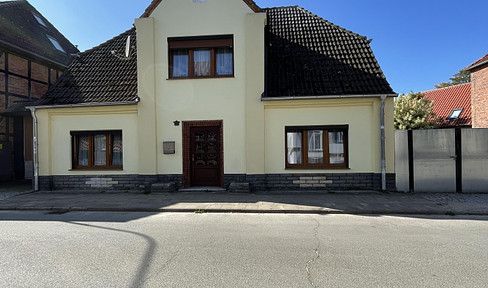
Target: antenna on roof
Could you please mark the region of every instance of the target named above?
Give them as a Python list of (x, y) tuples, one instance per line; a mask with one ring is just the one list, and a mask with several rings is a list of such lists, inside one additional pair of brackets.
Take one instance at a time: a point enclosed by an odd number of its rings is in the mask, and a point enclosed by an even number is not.
[(125, 53), (125, 57), (127, 58), (129, 57), (130, 47), (130, 40), (131, 36), (130, 35), (127, 37), (126, 44)]
[(117, 58), (122, 60), (126, 60), (130, 59), (130, 40), (131, 36), (129, 35), (126, 40), (125, 51), (124, 55), (121, 55), (117, 54), (117, 50), (112, 50), (110, 51), (113, 56), (117, 57)]

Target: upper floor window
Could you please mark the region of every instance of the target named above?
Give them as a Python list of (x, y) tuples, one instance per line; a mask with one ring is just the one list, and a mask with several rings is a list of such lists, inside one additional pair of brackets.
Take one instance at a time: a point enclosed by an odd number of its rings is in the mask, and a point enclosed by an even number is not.
[(217, 77), (231, 77), (234, 75), (233, 54), (233, 35), (224, 35), (220, 36), (186, 37), (168, 38), (169, 56), (169, 64), (170, 62), (169, 72), (170, 78), (194, 78)]

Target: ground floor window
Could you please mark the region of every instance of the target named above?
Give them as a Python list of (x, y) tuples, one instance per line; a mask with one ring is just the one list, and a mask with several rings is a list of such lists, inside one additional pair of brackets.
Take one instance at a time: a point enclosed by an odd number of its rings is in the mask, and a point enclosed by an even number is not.
[(348, 147), (347, 139), (348, 125), (341, 125), (339, 126), (319, 126), (297, 127), (285, 127), (286, 157), (286, 168), (348, 168), (348, 159), (347, 155)]
[(118, 130), (116, 131), (92, 131), (88, 132), (84, 131), (71, 131), (72, 143), (72, 169), (123, 169), (122, 137), (122, 131)]

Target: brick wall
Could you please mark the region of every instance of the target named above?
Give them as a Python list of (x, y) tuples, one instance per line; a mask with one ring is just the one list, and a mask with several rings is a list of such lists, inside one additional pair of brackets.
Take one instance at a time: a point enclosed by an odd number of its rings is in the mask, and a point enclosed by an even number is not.
[(471, 98), (472, 104), (472, 128), (488, 128), (488, 63), (472, 70), (471, 73)]

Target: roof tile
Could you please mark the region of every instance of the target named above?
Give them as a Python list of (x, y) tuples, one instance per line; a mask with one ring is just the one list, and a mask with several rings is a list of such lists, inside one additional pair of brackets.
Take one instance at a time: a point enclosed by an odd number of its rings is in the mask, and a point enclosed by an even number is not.
[[(434, 102), (433, 112), (440, 118), (439, 127), (446, 127), (467, 126), (471, 125), (471, 83), (466, 83), (458, 85), (422, 92), (426, 98)], [(457, 120), (447, 120), (453, 110), (462, 108), (463, 109)]]
[(340, 27), (317, 16), (298, 6), (265, 8), (268, 17), (267, 44), (267, 88), (266, 97), (309, 96), (386, 94), (394, 94), (381, 70), (369, 45), (369, 40), (365, 37)]
[[(135, 28), (133, 28), (98, 46), (79, 54), (79, 56), (71, 64), (68, 69), (40, 100), (36, 105), (51, 105), (68, 104), (91, 103), (108, 103), (131, 102), (136, 101), (137, 97), (137, 76), (136, 35)], [(127, 36), (131, 36), (130, 41), (131, 51), (128, 59), (121, 55), (125, 49)]]

